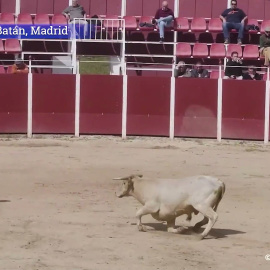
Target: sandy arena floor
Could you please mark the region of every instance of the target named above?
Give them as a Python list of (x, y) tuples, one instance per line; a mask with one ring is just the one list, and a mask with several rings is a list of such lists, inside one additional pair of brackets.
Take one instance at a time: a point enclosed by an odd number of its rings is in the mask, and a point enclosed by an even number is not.
[[(0, 200), (11, 200), (0, 204), (0, 270), (152, 270), (156, 269), (169, 270), (210, 269), (215, 270), (244, 269), (259, 270), (270, 269), (270, 261), (265, 261), (265, 255), (270, 253), (270, 146), (266, 147), (259, 143), (224, 142), (219, 145), (215, 141), (154, 139), (146, 138), (134, 138), (123, 142), (120, 138), (108, 137), (94, 137), (81, 139), (63, 138), (10, 139), (6, 138), (0, 139)], [(134, 224), (136, 209), (141, 205), (131, 197), (119, 199), (114, 194), (121, 183), (110, 180), (114, 177), (126, 176), (132, 173), (142, 173), (147, 176), (166, 177), (180, 177), (198, 174), (208, 174), (220, 177), (226, 184), (226, 193), (218, 208), (219, 219), (207, 239), (199, 242), (190, 229), (184, 234), (178, 235), (167, 233), (165, 225), (156, 221), (150, 215), (142, 219), (149, 229), (148, 233), (139, 232)], [(199, 214), (188, 224), (185, 215), (178, 218), (177, 225), (192, 226), (201, 218)]]

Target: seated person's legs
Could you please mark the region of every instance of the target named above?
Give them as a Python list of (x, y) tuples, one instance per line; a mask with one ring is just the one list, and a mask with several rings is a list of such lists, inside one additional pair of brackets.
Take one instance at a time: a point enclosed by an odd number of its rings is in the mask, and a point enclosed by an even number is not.
[(242, 43), (242, 41), (244, 33), (244, 24), (240, 23), (235, 23), (234, 26), (234, 30), (235, 28), (238, 32), (238, 43)]
[(229, 43), (230, 35), (230, 31), (233, 27), (232, 24), (228, 22), (224, 22), (222, 26), (223, 26), (223, 31), (225, 43)]

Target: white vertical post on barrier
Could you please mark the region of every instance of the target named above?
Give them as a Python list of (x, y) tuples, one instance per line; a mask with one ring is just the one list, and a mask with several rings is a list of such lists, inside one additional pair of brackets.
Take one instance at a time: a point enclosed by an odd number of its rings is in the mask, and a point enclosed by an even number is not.
[(231, 6), (231, 0), (228, 0), (227, 3), (227, 8), (230, 8)]
[(174, 3), (174, 13), (176, 19), (179, 15), (179, 0), (175, 0)]
[(125, 139), (126, 139), (127, 135), (127, 90), (127, 81), (128, 79), (126, 74), (124, 74), (123, 77), (123, 93), (122, 110), (122, 138)]
[(174, 139), (175, 129), (175, 93), (176, 79), (174, 73), (177, 58), (176, 55), (176, 50), (177, 34), (175, 30), (174, 35), (174, 43), (173, 52), (174, 52), (173, 56), (172, 71), (171, 79), (170, 94), (170, 118), (169, 135), (170, 139)]
[(126, 15), (126, 4), (127, 0), (122, 0), (121, 11), (121, 17), (122, 17)]
[(75, 99), (75, 137), (79, 137), (80, 135), (80, 74), (77, 73), (76, 76), (76, 82)]
[(175, 96), (175, 86), (176, 80), (174, 76), (172, 77), (171, 78), (171, 83), (170, 100), (170, 129), (169, 133), (170, 139), (174, 139), (175, 129)]
[(269, 67), (267, 70), (267, 71), (266, 89), (265, 90), (265, 117), (264, 134), (264, 142), (266, 145), (269, 141), (269, 116), (270, 96), (270, 92), (269, 94), (270, 89), (269, 72)]
[(32, 137), (32, 101), (33, 83), (33, 78), (31, 68), (31, 60), (30, 58), (29, 65), (28, 82), (28, 103), (27, 122), (27, 137), (30, 138)]
[(217, 101), (217, 141), (220, 142), (221, 142), (222, 138), (222, 98), (223, 90), (222, 75), (221, 64), (219, 67), (218, 90)]
[(21, 6), (21, 0), (16, 0), (15, 12), (16, 16), (19, 14), (20, 14)]

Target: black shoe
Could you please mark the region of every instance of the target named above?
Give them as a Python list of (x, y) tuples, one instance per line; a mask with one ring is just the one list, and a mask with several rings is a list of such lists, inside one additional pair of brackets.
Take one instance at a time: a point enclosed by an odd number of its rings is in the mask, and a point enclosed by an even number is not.
[(160, 43), (164, 42), (164, 38), (160, 38)]

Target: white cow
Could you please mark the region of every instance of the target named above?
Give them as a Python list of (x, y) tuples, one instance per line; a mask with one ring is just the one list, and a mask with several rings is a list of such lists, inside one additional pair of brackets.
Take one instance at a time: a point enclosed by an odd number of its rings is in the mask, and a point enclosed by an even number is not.
[(184, 214), (188, 215), (188, 220), (191, 220), (192, 213), (197, 215), (199, 212), (204, 216), (203, 220), (194, 225), (194, 229), (198, 229), (207, 223), (207, 225), (201, 236), (202, 239), (207, 236), (209, 232), (217, 220), (218, 216), (216, 212), (218, 205), (222, 198), (225, 192), (225, 184), (218, 179), (210, 176), (196, 176), (179, 179), (147, 179), (140, 175), (130, 175), (130, 176), (119, 178), (114, 178), (114, 180), (121, 180), (123, 181), (120, 192), (115, 194), (120, 198), (127, 196), (132, 196), (140, 202), (144, 206), (136, 212), (137, 224), (139, 231), (146, 231), (146, 227), (141, 224), (141, 217), (150, 213), (155, 220), (167, 222), (167, 231), (175, 233), (180, 232), (175, 227), (175, 221), (177, 217)]

